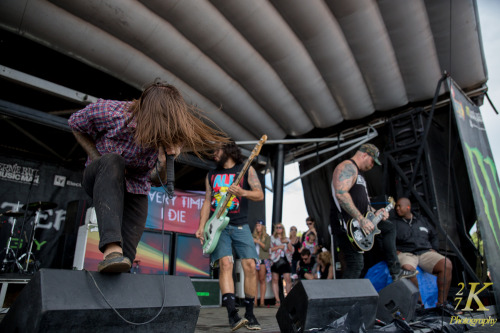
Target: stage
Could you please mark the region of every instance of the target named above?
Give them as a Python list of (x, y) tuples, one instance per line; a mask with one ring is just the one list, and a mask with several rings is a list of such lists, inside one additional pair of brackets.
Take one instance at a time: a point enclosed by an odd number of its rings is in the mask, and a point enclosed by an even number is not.
[[(450, 318), (432, 310), (417, 311), (417, 315), (410, 323), (409, 332), (421, 333), (428, 332), (450, 332), (450, 322), (454, 323), (452, 332), (463, 332), (465, 327), (457, 324), (458, 319), (473, 325), (469, 325), (467, 331), (478, 333), (496, 332), (500, 324), (496, 323), (497, 314), (494, 307), (490, 307), (488, 312), (467, 312), (459, 318)], [(195, 326), (192, 317), (191, 322), (194, 328), (194, 332), (230, 332), (226, 308), (218, 306), (203, 306), (200, 310)], [(10, 306), (14, 306), (17, 297), (30, 280), (31, 276), (15, 274), (0, 274), (2, 308), (0, 312), (0, 323), (4, 318)], [(264, 307), (255, 307), (254, 313), (262, 328), (261, 332), (269, 333), (280, 332), (280, 327), (276, 318), (278, 308), (271, 305)], [(190, 284), (189, 280), (170, 276), (167, 281), (171, 288), (166, 291), (171, 303), (180, 303), (175, 306), (183, 306), (180, 300), (188, 298), (186, 286)], [(141, 282), (143, 286), (152, 284), (148, 279), (159, 280), (155, 277), (135, 275), (120, 276), (122, 283), (128, 280)], [(161, 327), (174, 325), (176, 318), (180, 321), (179, 316), (170, 314), (166, 308), (165, 314), (159, 323)], [(28, 314), (28, 318), (35, 318), (37, 314), (28, 312), (37, 301), (31, 298), (19, 304), (24, 304), (19, 310)], [(46, 271), (47, 277), (58, 278), (55, 273), (68, 274), (76, 278), (86, 275), (82, 272), (69, 271)], [(89, 291), (81, 291), (82, 294), (77, 297), (85, 304), (75, 305), (78, 301), (74, 299), (63, 308), (69, 310), (72, 305), (81, 309), (86, 307), (85, 295)], [(127, 327), (118, 316), (111, 313), (107, 315), (113, 325), (123, 328)], [(126, 316), (141, 312), (142, 305), (139, 298), (131, 303), (132, 307), (130, 312)], [(61, 299), (63, 297), (50, 285), (45, 291), (51, 294), (51, 298)], [(185, 310), (178, 310), (178, 314), (188, 311), (189, 304), (193, 304), (190, 316), (197, 314), (197, 307), (194, 303), (189, 303)], [(310, 305), (307, 312), (323, 313), (322, 308), (313, 309)], [(145, 294), (161, 287), (154, 286), (143, 290)], [(337, 295), (342, 294), (342, 290), (335, 288), (329, 291)], [(379, 332), (383, 330), (380, 326), (376, 326), (368, 332)], [(293, 297), (284, 301), (283, 306), (290, 302), (298, 302)], [(245, 307), (239, 307), (239, 313), (242, 318), (245, 313)], [(84, 285), (75, 279), (72, 283), (81, 287)], [(177, 290), (185, 290), (180, 294), (172, 294)], [(123, 283), (124, 290), (130, 290), (126, 283)], [(238, 332), (249, 331), (245, 328), (241, 328)], [(160, 331), (157, 329), (147, 330), (149, 332)], [(327, 290), (323, 289), (322, 294), (328, 294)], [(325, 308), (324, 316), (330, 311)], [(359, 303), (363, 304), (363, 299), (358, 299)], [(441, 329), (442, 324), (449, 327)], [(106, 306), (102, 305), (102, 310), (106, 310)], [(304, 300), (304, 305), (309, 301)], [(63, 280), (69, 280), (65, 276)], [(356, 317), (354, 321), (360, 321)], [(30, 295), (36, 297), (35, 293)], [(323, 332), (334, 332), (327, 330)], [(56, 285), (61, 285), (60, 281)], [(67, 294), (67, 290), (62, 294)]]
[[(228, 322), (226, 309), (222, 307), (218, 307), (216, 308), (202, 308), (196, 325), (195, 333), (212, 332), (216, 333), (221, 332), (230, 332)], [(276, 313), (279, 308), (273, 307), (265, 308), (256, 308), (254, 312), (263, 329), (258, 332), (266, 333), (279, 333), (280, 331), (276, 318)], [(498, 332), (498, 327), (492, 326), (481, 326), (470, 329), (469, 332), (480, 333)], [(431, 332), (431, 329), (419, 329), (413, 331), (416, 333)], [(237, 332), (248, 332), (247, 328), (242, 328)], [(240, 308), (240, 314), (244, 315), (244, 308)], [(0, 316), (0, 322), (5, 315), (3, 312)]]
[[(228, 323), (227, 312), (224, 307), (209, 307), (205, 308), (201, 308), (194, 333), (211, 332), (230, 332)], [(261, 308), (259, 307), (255, 308), (254, 312), (262, 328), (259, 332), (266, 333), (276, 333), (280, 332), (279, 326), (276, 317), (277, 307), (269, 307)], [(497, 324), (490, 326), (479, 326), (469, 329), (468, 332), (483, 333), (497, 332), (498, 330)], [(431, 332), (431, 329), (414, 329), (412, 332), (419, 333)], [(245, 309), (240, 307), (240, 315), (244, 315)], [(242, 328), (237, 332), (248, 332), (247, 328)], [(6, 314), (4, 313), (0, 313), (0, 322)]]
[[(230, 331), (228, 322), (227, 311), (225, 307), (218, 307), (216, 308), (202, 308), (198, 319), (195, 332), (197, 333), (206, 332), (228, 332)], [(275, 333), (280, 332), (279, 326), (276, 317), (277, 307), (271, 307), (273, 306), (264, 308), (258, 307), (254, 309), (254, 313), (262, 328), (259, 332), (268, 333)], [(242, 318), (245, 312), (245, 307), (239, 307), (239, 313)], [(248, 331), (246, 328), (242, 328), (237, 332), (243, 332)]]

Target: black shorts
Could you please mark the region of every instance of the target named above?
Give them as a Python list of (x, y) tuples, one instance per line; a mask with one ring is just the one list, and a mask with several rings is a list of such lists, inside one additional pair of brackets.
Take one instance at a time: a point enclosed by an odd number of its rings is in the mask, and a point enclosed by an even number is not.
[(279, 275), (287, 273), (291, 273), (291, 266), (287, 259), (284, 257), (283, 257), (277, 262), (273, 263), (273, 264), (271, 267), (271, 272), (279, 274)]

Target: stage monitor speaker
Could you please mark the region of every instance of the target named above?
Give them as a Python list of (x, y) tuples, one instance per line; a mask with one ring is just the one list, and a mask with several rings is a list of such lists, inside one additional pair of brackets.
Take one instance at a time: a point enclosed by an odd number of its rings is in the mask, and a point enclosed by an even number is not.
[[(41, 269), (24, 288), (0, 324), (0, 332), (172, 332), (194, 332), (201, 305), (189, 277), (136, 274), (103, 274), (95, 272), (65, 270)], [(165, 278), (165, 300), (164, 307), (158, 317), (150, 323), (142, 325), (135, 325), (127, 323), (116, 314), (100, 293), (93, 281), (92, 276), (110, 304), (128, 321), (139, 323), (149, 321), (159, 312), (163, 301), (163, 278)]]
[(348, 313), (353, 305), (358, 302), (361, 308), (362, 318), (360, 318), (365, 325), (366, 328), (370, 328), (375, 322), (375, 315), (377, 310), (378, 294), (371, 283), (368, 279), (342, 279), (340, 280), (303, 280), (293, 287), (288, 295), (284, 300), (279, 309), (276, 316), (281, 332), (303, 332), (313, 328), (323, 328), (337, 319)]
[(379, 298), (377, 310), (377, 319), (381, 320), (387, 323), (392, 322), (395, 317), (399, 316), (403, 318), (408, 322), (412, 321), (415, 317), (415, 313), (419, 296), (419, 290), (409, 279), (401, 279), (387, 286), (379, 292)]

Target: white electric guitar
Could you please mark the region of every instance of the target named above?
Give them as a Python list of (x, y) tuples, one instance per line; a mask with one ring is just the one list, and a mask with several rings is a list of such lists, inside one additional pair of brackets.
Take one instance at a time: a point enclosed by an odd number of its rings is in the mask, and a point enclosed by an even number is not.
[[(234, 196), (225, 193), (221, 198), (217, 207), (213, 215), (206, 223), (204, 229), (204, 234), (203, 253), (208, 254), (212, 253), (216, 247), (221, 233), (228, 224), (231, 219), (227, 216), (230, 205), (231, 206)], [(251, 163), (256, 156), (258, 156), (263, 145), (267, 141), (267, 136), (263, 135), (253, 150), (250, 156), (244, 165), (237, 178), (233, 182), (233, 184), (239, 184), (250, 166)]]

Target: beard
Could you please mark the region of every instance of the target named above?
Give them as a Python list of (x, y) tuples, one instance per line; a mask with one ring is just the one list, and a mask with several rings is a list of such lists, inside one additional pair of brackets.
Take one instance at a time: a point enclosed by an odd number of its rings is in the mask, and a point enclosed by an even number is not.
[(227, 152), (223, 152), (221, 156), (220, 157), (219, 161), (217, 161), (217, 167), (222, 168), (224, 167), (224, 165), (227, 161), (229, 157), (226, 153)]

